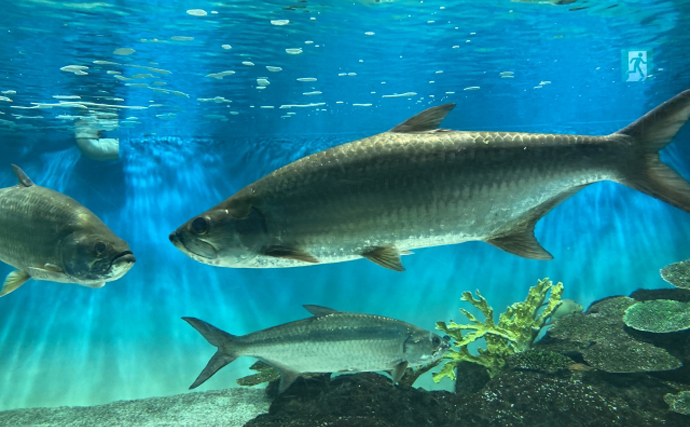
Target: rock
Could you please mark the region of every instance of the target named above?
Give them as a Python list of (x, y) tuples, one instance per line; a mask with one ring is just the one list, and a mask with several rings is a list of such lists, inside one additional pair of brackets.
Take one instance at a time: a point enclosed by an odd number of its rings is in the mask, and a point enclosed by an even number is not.
[(247, 389), (229, 389), (229, 390), (189, 393), (173, 396), (114, 402), (109, 404), (89, 407), (67, 407), (20, 409), (0, 412), (0, 427), (84, 427), (89, 426), (114, 427), (193, 426), (198, 427), (209, 426), (239, 427), (260, 413), (268, 411), (268, 403), (263, 390)]
[(463, 361), (458, 364), (456, 368), (456, 372), (455, 393), (468, 394), (475, 393), (482, 389), (490, 379), (490, 377), (485, 367), (481, 365), (467, 361)]
[(627, 375), (616, 375), (599, 372), (584, 372), (561, 371), (553, 376), (538, 372), (505, 370), (492, 379), (477, 393), (463, 394), (396, 387), (384, 376), (372, 373), (339, 376), (328, 382), (297, 382), (273, 402), (269, 412), (247, 423), (246, 427), (446, 427), (554, 427), (610, 426), (633, 427), (686, 427), (688, 420), (684, 416), (670, 413), (662, 397), (677, 390), (665, 382), (643, 374)]

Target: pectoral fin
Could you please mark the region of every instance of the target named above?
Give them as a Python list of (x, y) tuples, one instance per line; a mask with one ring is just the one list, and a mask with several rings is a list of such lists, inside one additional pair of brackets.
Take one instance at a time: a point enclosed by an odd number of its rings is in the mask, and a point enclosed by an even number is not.
[(27, 268), (28, 274), (36, 280), (43, 280), (59, 282), (63, 282), (63, 283), (68, 281), (68, 277), (63, 270), (56, 266), (52, 264), (44, 264), (43, 268), (32, 267)]
[(401, 363), (397, 365), (394, 369), (390, 371), (390, 375), (393, 377), (393, 381), (394, 383), (398, 383), (404, 374), (408, 364), (407, 362), (401, 362)]
[(61, 268), (56, 265), (50, 263), (46, 263), (45, 265), (44, 263), (44, 269), (51, 271), (60, 273), (64, 273), (64, 272)]
[(22, 285), (31, 278), (29, 274), (25, 271), (21, 270), (15, 270), (9, 274), (6, 278), (2, 289), (0, 292), (0, 297), (4, 296), (12, 292)]
[(286, 246), (278, 245), (266, 247), (260, 252), (264, 255), (273, 257), (284, 258), (311, 263), (318, 263), (320, 261), (307, 252), (298, 248)]
[(399, 251), (392, 246), (377, 246), (363, 253), (362, 256), (383, 267), (396, 271), (405, 271), (405, 269), (402, 265), (400, 257), (401, 255)]

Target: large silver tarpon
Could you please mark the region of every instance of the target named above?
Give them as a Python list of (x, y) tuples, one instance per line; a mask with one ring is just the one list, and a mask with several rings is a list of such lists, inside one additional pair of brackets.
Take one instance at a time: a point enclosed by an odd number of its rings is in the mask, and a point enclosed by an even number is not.
[(534, 235), (534, 224), (555, 206), (589, 184), (605, 180), (621, 183), (690, 212), (690, 184), (660, 160), (658, 152), (668, 144), (690, 116), (690, 94), (689, 90), (679, 94), (620, 131), (604, 136), (456, 131), (437, 128), (454, 106), (449, 104), (431, 108), (411, 118), (387, 132), (318, 152), (287, 165), (249, 185), (215, 207), (191, 219), (170, 235), (170, 240), (189, 257), (206, 264), (228, 267), (290, 267), (347, 261), (364, 257), (387, 268), (403, 270), (399, 255), (411, 249), (473, 241), (484, 241), (516, 255), (536, 259), (552, 259), (551, 255), (539, 245)]
[(0, 297), (8, 294), (30, 279), (67, 283), (74, 283), (91, 287), (101, 287), (108, 281), (119, 279), (133, 266), (135, 259), (127, 243), (115, 235), (96, 215), (73, 199), (58, 192), (34, 184), (18, 166), (11, 165), (20, 183), (14, 186), (0, 189), (0, 260), (18, 269), (8, 275), (0, 292)]
[(231, 335), (199, 319), (187, 317), (183, 318), (208, 340), (218, 350), (190, 388), (196, 388), (222, 368), (239, 357), (246, 356), (255, 357), (277, 368), (281, 372), (280, 391), (284, 391), (300, 374), (307, 373), (359, 372), (390, 371), (395, 383), (399, 380), (407, 367), (418, 367), (439, 361), (450, 345), (436, 334), (405, 322), (382, 316), (350, 312), (341, 312), (329, 308), (311, 305), (304, 305), (314, 316), (309, 318), (280, 325), (242, 336)]

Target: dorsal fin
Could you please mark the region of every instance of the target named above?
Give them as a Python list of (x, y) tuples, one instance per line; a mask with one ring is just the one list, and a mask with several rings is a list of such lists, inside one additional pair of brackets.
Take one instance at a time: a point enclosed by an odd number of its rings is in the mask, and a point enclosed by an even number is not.
[(303, 307), (315, 316), (317, 317), (331, 314), (336, 313), (339, 311), (334, 309), (333, 309), (316, 305), (303, 305)]
[(35, 185), (32, 181), (21, 168), (14, 164), (10, 164), (19, 182), (19, 184), (25, 187), (29, 187)]
[(390, 130), (389, 132), (402, 133), (417, 133), (437, 130), (440, 124), (446, 116), (456, 105), (452, 103), (442, 105), (430, 108), (412, 117)]

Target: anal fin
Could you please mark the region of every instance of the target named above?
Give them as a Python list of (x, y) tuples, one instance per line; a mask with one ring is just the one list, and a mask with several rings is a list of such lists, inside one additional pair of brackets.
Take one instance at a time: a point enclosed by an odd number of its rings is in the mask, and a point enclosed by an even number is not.
[(284, 367), (278, 367), (281, 374), (279, 388), (279, 393), (283, 392), (299, 377), (300, 373), (291, 370)]
[(320, 261), (316, 258), (307, 252), (298, 248), (287, 246), (277, 245), (264, 247), (261, 252), (263, 255), (280, 258), (284, 258), (311, 263), (319, 263)]
[(4, 296), (12, 292), (22, 285), (32, 277), (25, 271), (21, 270), (15, 270), (9, 274), (6, 278), (2, 289), (0, 292), (0, 297)]
[(495, 237), (487, 239), (486, 242), (507, 252), (526, 258), (541, 260), (550, 260), (554, 257), (540, 245), (534, 234), (534, 229), (537, 222), (557, 205), (575, 194), (587, 185), (585, 184), (571, 187), (560, 194), (542, 203), (526, 213), (521, 221), (511, 229), (504, 232)]
[(401, 363), (395, 366), (393, 370), (390, 371), (390, 375), (392, 376), (393, 380), (393, 381), (396, 385), (400, 380), (404, 374), (408, 365), (408, 362), (401, 362)]
[(396, 271), (405, 271), (400, 259), (401, 255), (399, 251), (394, 246), (377, 246), (363, 253), (362, 256), (383, 267)]

